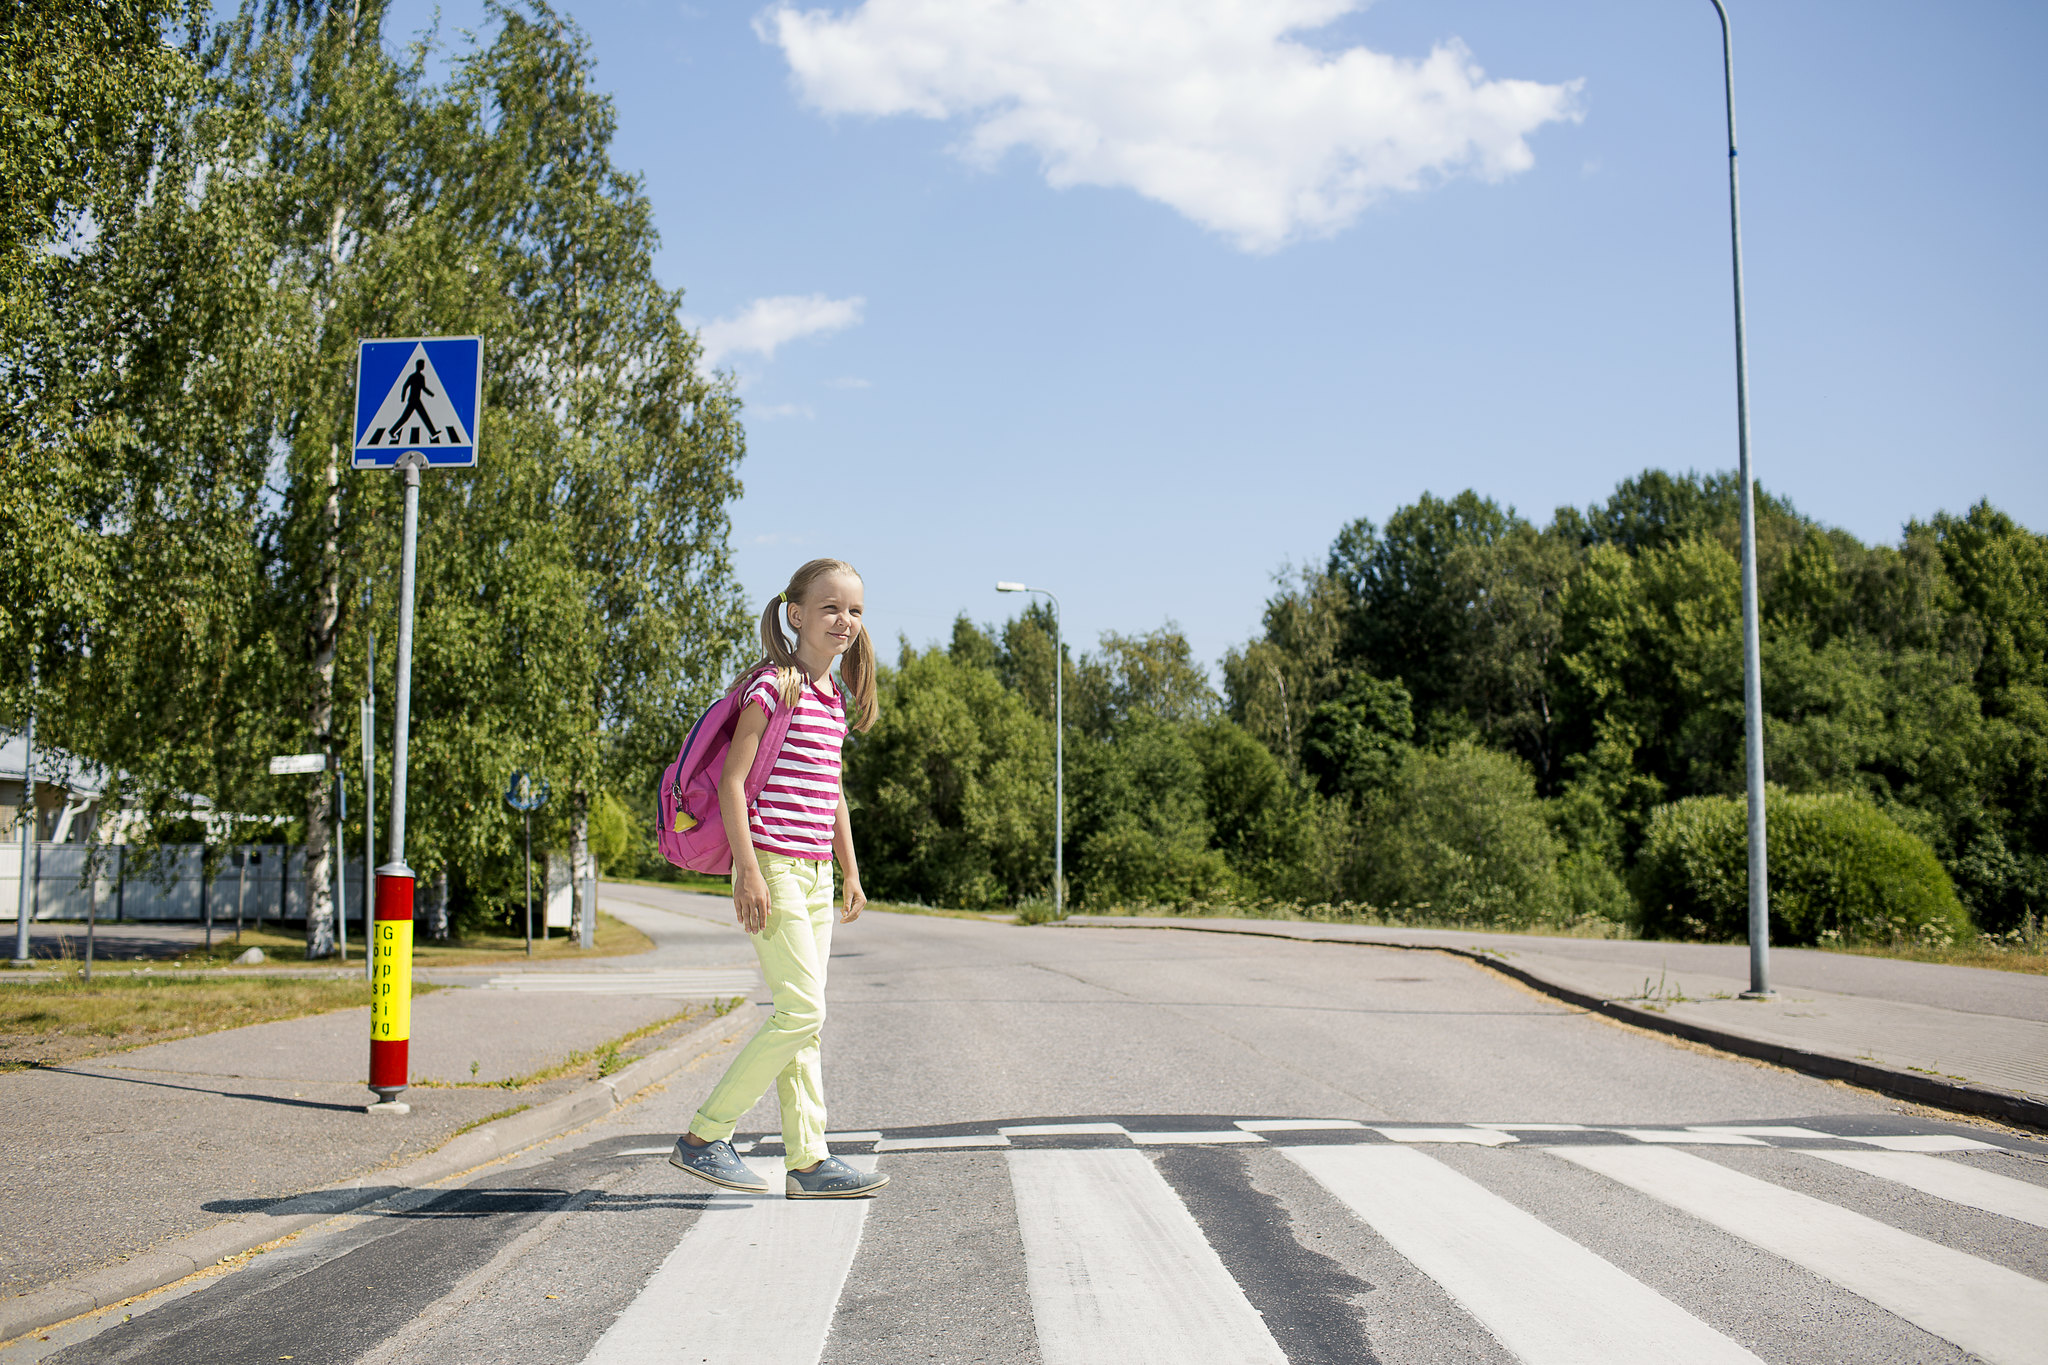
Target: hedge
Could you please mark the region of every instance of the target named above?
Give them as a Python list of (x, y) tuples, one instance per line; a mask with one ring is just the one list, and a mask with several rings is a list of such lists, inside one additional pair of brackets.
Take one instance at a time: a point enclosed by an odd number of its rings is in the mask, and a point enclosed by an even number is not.
[[(1853, 942), (1907, 935), (1951, 940), (1974, 932), (1969, 917), (1931, 847), (1864, 799), (1844, 794), (1801, 796), (1770, 790), (1765, 797), (1772, 941), (1807, 945), (1829, 938)], [(1747, 934), (1746, 800), (1733, 797), (1702, 797), (1664, 805), (1653, 813), (1632, 881), (1648, 936), (1739, 940)]]

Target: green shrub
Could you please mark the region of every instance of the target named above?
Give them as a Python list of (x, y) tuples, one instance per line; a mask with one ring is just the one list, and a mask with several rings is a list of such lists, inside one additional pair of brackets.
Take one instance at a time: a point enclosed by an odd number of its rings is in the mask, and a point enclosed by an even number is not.
[[(1900, 827), (1867, 800), (1848, 794), (1792, 796), (1773, 789), (1765, 797), (1772, 941), (1802, 945), (1830, 939), (1858, 941), (1906, 936), (1946, 941), (1973, 931), (1948, 875), (1926, 842)], [(1653, 812), (1633, 880), (1646, 934), (1689, 938), (1739, 939), (1747, 933), (1746, 801), (1738, 797), (1702, 797), (1667, 804)]]
[(1387, 792), (1368, 806), (1360, 840), (1360, 881), (1367, 900), (1389, 908), (1429, 907), (1439, 917), (1489, 925), (1517, 926), (1557, 917), (1563, 907), (1558, 871), (1559, 849), (1529, 771), (1517, 758), (1461, 741), (1442, 754), (1414, 749), (1405, 756)]

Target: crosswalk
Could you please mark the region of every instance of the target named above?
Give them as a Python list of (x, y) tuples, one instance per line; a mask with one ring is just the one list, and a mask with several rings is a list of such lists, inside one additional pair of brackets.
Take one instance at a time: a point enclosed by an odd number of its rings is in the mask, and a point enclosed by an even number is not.
[[(1230, 1147), (1201, 1168), (1271, 1182), (1271, 1169), (1294, 1170), (1365, 1240), (1423, 1276), (1505, 1358), (1537, 1365), (1756, 1365), (1785, 1357), (1751, 1331), (1751, 1319), (1720, 1311), (1707, 1291), (1685, 1293), (1525, 1191), (1548, 1182), (1595, 1180), (1581, 1202), (1595, 1207), (1642, 1198), (1708, 1240), (1719, 1234), (1896, 1322), (1901, 1341), (1926, 1342), (1997, 1365), (2048, 1363), (2048, 1177), (2037, 1152), (1952, 1131), (1830, 1130), (1808, 1124), (1599, 1127), (1573, 1124), (1375, 1124), (1336, 1119), (1095, 1117), (831, 1135), (836, 1150), (863, 1169), (912, 1169), (926, 1181), (944, 1181), (944, 1162), (1006, 1175), (1038, 1357), (1045, 1365), (1299, 1365), (1268, 1316), (1270, 1301), (1234, 1274), (1212, 1202), (1193, 1197), (1173, 1152)], [(817, 1365), (834, 1359), (834, 1326), (866, 1229), (889, 1216), (904, 1182), (879, 1199), (823, 1203), (716, 1194), (584, 1357), (591, 1364)], [(1912, 1201), (1940, 1201), (1967, 1236), (1881, 1216)], [(779, 1187), (780, 1148), (770, 1136), (741, 1140), (754, 1167)], [(1850, 1181), (1857, 1209), (1796, 1189)], [(1953, 1358), (1902, 1345), (1875, 1358)], [(652, 1158), (662, 1147), (620, 1147), (618, 1158)]]

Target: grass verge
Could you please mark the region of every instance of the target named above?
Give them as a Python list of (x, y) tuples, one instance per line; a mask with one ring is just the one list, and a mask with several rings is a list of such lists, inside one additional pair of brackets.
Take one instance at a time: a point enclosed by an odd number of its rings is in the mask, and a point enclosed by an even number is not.
[(451, 1137), (458, 1137), (472, 1130), (501, 1119), (507, 1118), (531, 1108), (530, 1103), (521, 1103), (469, 1122), (455, 1130)]
[[(14, 984), (0, 991), (0, 1071), (55, 1065), (98, 1055), (237, 1027), (368, 1005), (369, 986), (357, 978), (311, 978), (204, 975), (139, 971), (97, 974), (89, 986), (73, 971), (54, 981)], [(419, 983), (415, 995), (439, 988)]]

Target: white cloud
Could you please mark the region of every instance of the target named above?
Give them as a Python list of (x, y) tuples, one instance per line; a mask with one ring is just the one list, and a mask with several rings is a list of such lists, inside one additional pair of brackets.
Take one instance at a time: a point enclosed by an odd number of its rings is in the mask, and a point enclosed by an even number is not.
[(1015, 148), (1035, 153), (1051, 186), (1128, 187), (1257, 252), (1341, 229), (1376, 199), (1463, 174), (1494, 181), (1534, 164), (1527, 136), (1548, 122), (1578, 119), (1578, 84), (1488, 79), (1461, 42), (1448, 40), (1417, 61), (1357, 48), (1322, 51), (1297, 38), (1362, 8), (1366, 0), (867, 0), (844, 14), (779, 5), (758, 21), (762, 36), (780, 46), (805, 97), (823, 112), (967, 120), (961, 155), (988, 166)]
[(757, 299), (736, 314), (705, 323), (700, 332), (703, 368), (708, 371), (736, 353), (751, 353), (770, 360), (778, 347), (793, 340), (843, 329), (860, 323), (865, 302), (860, 296), (834, 299), (821, 294), (776, 296)]
[(815, 412), (808, 403), (781, 403), (750, 407), (749, 411), (754, 417), (767, 420), (794, 418), (815, 419)]
[(849, 390), (863, 390), (871, 387), (870, 381), (864, 378), (848, 376), (828, 380), (830, 387)]

